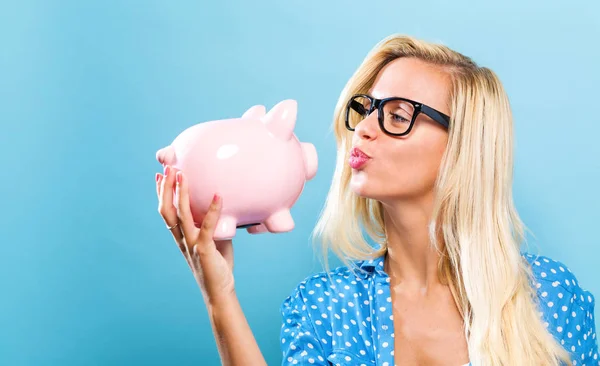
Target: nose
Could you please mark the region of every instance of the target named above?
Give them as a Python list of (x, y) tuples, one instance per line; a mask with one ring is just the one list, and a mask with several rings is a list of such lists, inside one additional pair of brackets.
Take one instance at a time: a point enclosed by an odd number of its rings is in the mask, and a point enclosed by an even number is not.
[(375, 138), (380, 129), (378, 123), (378, 117), (377, 115), (378, 111), (376, 110), (369, 115), (357, 124), (355, 128), (354, 135), (359, 139), (365, 139), (369, 140)]

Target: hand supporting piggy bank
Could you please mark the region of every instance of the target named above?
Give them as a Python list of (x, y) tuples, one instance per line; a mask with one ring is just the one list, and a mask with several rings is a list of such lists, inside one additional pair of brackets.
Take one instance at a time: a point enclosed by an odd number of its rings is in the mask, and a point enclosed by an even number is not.
[[(300, 196), (306, 182), (316, 175), (318, 163), (317, 153), (313, 144), (299, 141), (293, 132), (296, 123), (297, 103), (293, 100), (284, 100), (276, 105), (267, 114), (264, 106), (256, 105), (247, 110), (240, 118), (223, 119), (200, 123), (186, 129), (169, 145), (156, 153), (157, 160), (163, 165), (170, 165), (184, 173), (188, 181), (191, 213), (198, 228), (201, 223), (216, 192), (221, 196), (223, 204), (214, 237), (215, 240), (233, 239), (237, 228), (245, 228), (252, 234), (266, 232), (279, 233), (291, 231), (295, 226), (290, 210)], [(175, 195), (173, 204), (178, 207), (179, 196)]]

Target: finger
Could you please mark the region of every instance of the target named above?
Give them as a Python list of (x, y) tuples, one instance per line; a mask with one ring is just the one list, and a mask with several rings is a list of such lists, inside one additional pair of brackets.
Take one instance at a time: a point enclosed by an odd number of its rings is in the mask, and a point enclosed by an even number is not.
[(171, 168), (167, 165), (165, 168), (165, 174), (161, 182), (160, 188), (159, 209), (161, 214), (165, 220), (165, 223), (170, 226), (176, 223), (176, 214), (175, 209), (173, 205), (173, 194), (172, 190), (173, 182), (173, 177), (170, 173)]
[(156, 173), (156, 185), (157, 197), (160, 198), (160, 194), (161, 190), (160, 191), (161, 186), (161, 182), (163, 178), (163, 175), (160, 173)]
[(183, 238), (183, 235), (179, 226), (180, 225), (175, 226), (178, 222), (177, 212), (173, 204), (173, 195), (174, 177), (175, 173), (173, 167), (167, 166), (165, 170), (165, 176), (162, 180), (161, 187), (161, 193), (159, 207), (159, 211), (163, 218), (167, 227), (171, 227), (170, 231), (179, 244)]
[[(183, 231), (183, 223), (179, 215), (178, 207), (180, 206), (179, 202), (175, 208), (177, 217), (178, 227), (179, 233), (175, 233), (174, 236), (181, 252), (183, 253), (186, 260), (191, 267), (191, 257), (190, 253), (191, 253), (188, 249), (188, 245), (187, 243), (195, 241), (195, 238), (191, 237), (187, 237)], [(175, 192), (175, 196), (178, 197), (180, 196), (180, 186), (176, 183)], [(177, 181), (177, 175), (178, 171), (175, 171), (175, 181)]]
[(183, 173), (180, 170), (176, 175), (176, 185), (177, 195), (179, 199), (178, 204), (178, 214), (181, 227), (184, 237), (186, 238), (187, 248), (190, 253), (192, 252), (192, 246), (196, 241), (196, 239), (200, 230), (196, 227), (194, 223), (190, 205), (188, 185), (187, 179)]
[(217, 223), (219, 218), (222, 205), (222, 201), (221, 197), (217, 194), (215, 194), (207, 212), (202, 222), (199, 235), (200, 239), (198, 243), (200, 247), (195, 249), (201, 253), (201, 252), (215, 248), (213, 238)]

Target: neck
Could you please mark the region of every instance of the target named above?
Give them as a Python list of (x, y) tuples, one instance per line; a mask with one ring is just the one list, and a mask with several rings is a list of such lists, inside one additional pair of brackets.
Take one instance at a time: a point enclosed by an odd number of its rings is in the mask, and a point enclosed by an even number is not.
[(397, 287), (400, 287), (408, 292), (424, 294), (441, 286), (437, 273), (438, 261), (440, 257), (432, 246), (429, 238), (428, 227), (431, 216), (432, 199), (426, 199), (419, 202), (397, 202), (393, 204), (384, 203), (384, 215), (388, 249), (385, 258), (384, 269), (389, 275)]

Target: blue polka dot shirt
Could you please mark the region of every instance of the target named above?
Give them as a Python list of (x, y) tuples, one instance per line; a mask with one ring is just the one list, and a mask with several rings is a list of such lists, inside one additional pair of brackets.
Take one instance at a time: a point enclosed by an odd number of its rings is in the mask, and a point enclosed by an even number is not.
[[(366, 272), (357, 271), (355, 276), (345, 265), (330, 271), (332, 282), (324, 271), (308, 277), (299, 284), (281, 304), (282, 323), (281, 334), (282, 365), (365, 365), (394, 366), (394, 333), (390, 286), (390, 278), (383, 269), (384, 255), (376, 259), (356, 262), (357, 266)], [(562, 263), (544, 256), (535, 256), (522, 252), (522, 256), (531, 264), (536, 281), (535, 285), (546, 327), (550, 332), (571, 355), (572, 365), (600, 365), (594, 315), (595, 300), (592, 293), (580, 287), (574, 274)]]

